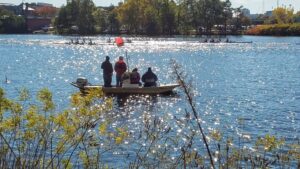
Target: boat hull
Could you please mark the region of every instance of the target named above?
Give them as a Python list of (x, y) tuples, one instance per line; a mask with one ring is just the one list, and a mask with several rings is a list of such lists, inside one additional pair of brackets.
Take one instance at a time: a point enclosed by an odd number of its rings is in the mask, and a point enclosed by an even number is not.
[(174, 90), (173, 89), (179, 86), (178, 84), (173, 84), (163, 85), (156, 87), (104, 87), (100, 85), (91, 85), (85, 86), (82, 88), (78, 87), (75, 83), (70, 83), (74, 86), (78, 88), (82, 91), (97, 89), (102, 89), (102, 91), (106, 94), (165, 94), (170, 93)]

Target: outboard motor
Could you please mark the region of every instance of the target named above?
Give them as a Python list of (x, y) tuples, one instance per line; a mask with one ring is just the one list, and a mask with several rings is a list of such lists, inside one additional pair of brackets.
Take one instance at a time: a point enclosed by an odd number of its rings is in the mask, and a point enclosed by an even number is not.
[(76, 84), (79, 88), (85, 88), (83, 87), (89, 84), (87, 79), (84, 77), (79, 77), (78, 79), (77, 77)]

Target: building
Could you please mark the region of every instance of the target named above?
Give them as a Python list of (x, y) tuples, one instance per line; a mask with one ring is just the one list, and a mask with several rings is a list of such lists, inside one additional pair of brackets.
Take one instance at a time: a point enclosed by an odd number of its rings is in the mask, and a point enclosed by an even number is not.
[(250, 15), (250, 10), (246, 8), (243, 8), (241, 11), (244, 16), (249, 17), (250, 17), (251, 13)]
[(23, 15), (23, 13), (22, 4), (18, 5), (11, 4), (7, 3), (0, 3), (0, 7), (1, 7), (7, 10), (12, 12), (16, 15)]
[(264, 15), (268, 17), (271, 17), (273, 13), (273, 11), (266, 11)]
[(21, 3), (20, 5), (16, 5), (7, 3), (0, 3), (0, 7), (12, 12), (16, 15), (23, 16), (25, 19), (27, 27), (28, 32), (33, 32), (37, 30), (40, 30), (46, 27), (50, 27), (52, 19), (56, 16), (58, 10), (51, 4), (45, 3)]
[(37, 30), (41, 30), (46, 27), (50, 27), (51, 23), (53, 17), (55, 17), (57, 12), (57, 8), (53, 7), (53, 5), (52, 4), (44, 3), (32, 3), (30, 4), (25, 4), (24, 7), (24, 15), (26, 19), (27, 28), (29, 32), (33, 32)]

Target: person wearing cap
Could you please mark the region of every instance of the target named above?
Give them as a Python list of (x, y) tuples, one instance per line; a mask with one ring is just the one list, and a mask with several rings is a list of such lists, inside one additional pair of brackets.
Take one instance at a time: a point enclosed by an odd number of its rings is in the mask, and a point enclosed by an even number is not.
[(106, 60), (101, 64), (101, 68), (103, 69), (103, 75), (104, 83), (104, 87), (111, 87), (112, 77), (113, 73), (113, 69), (112, 65), (109, 60), (110, 60), (109, 56), (106, 56)]
[(121, 87), (122, 83), (121, 79), (124, 72), (125, 73), (127, 69), (127, 66), (125, 62), (124, 63), (124, 58), (121, 56), (120, 56), (118, 61), (115, 64), (114, 69), (116, 73), (116, 87)]
[(142, 78), (142, 82), (144, 82), (144, 87), (150, 87), (157, 86), (156, 82), (158, 79), (156, 75), (156, 74), (153, 73), (151, 69), (151, 67), (149, 67), (147, 72), (144, 74), (143, 74)]
[(134, 68), (131, 73), (130, 76), (130, 80), (131, 84), (136, 84), (141, 85), (140, 81), (141, 77), (140, 79), (140, 74), (138, 73), (138, 69), (136, 68)]

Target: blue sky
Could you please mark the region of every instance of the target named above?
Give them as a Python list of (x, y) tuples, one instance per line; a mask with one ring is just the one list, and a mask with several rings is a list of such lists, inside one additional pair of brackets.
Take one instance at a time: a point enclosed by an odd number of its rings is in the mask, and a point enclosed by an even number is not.
[[(233, 7), (237, 7), (242, 5), (246, 8), (250, 9), (251, 13), (255, 14), (256, 13), (261, 13), (264, 11), (271, 10), (277, 6), (277, 0), (231, 0)], [(280, 6), (284, 5), (287, 6), (292, 5), (296, 11), (300, 11), (300, 0), (278, 0)], [(66, 3), (66, 0), (24, 0), (24, 2), (44, 2), (54, 4), (54, 6), (60, 7), (61, 5)], [(99, 6), (108, 6), (111, 4), (117, 5), (120, 0), (93, 0), (96, 5)], [(0, 3), (8, 3), (19, 4), (23, 1), (21, 0), (0, 0)]]

